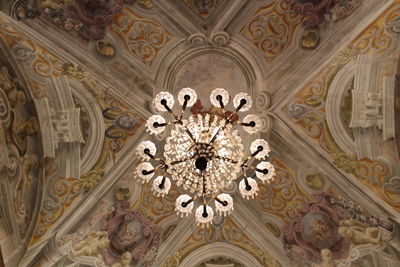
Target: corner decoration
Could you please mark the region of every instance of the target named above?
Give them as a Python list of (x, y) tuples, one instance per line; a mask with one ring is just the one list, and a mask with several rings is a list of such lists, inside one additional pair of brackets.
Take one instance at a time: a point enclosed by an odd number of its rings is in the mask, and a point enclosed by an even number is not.
[[(239, 190), (243, 198), (254, 198), (258, 191), (258, 185), (256, 180), (246, 176), (247, 170), (253, 170), (258, 178), (263, 182), (272, 180), (275, 170), (272, 164), (263, 159), (268, 156), (270, 149), (267, 141), (260, 139), (253, 141), (250, 148), (251, 153), (248, 157), (244, 157), (242, 140), (235, 126), (240, 124), (249, 135), (258, 132), (261, 128), (261, 121), (258, 116), (250, 114), (245, 116), (240, 122), (236, 112), (245, 112), (251, 109), (252, 103), (251, 97), (246, 93), (238, 93), (233, 100), (234, 112), (225, 112), (225, 108), (228, 104), (230, 97), (227, 91), (221, 88), (214, 89), (210, 96), (211, 103), (217, 108), (222, 109), (223, 116), (209, 114), (203, 115), (191, 115), (187, 119), (183, 119), (186, 108), (196, 104), (197, 96), (194, 90), (190, 88), (183, 88), (178, 95), (178, 101), (182, 106), (180, 115), (175, 114), (172, 109), (174, 105), (174, 98), (169, 92), (161, 92), (154, 98), (153, 103), (155, 110), (161, 112), (167, 112), (172, 115), (173, 120), (167, 122), (161, 115), (153, 115), (147, 121), (146, 125), (151, 134), (159, 134), (165, 131), (167, 125), (174, 124), (169, 137), (167, 137), (164, 149), (164, 159), (156, 157), (156, 145), (150, 141), (144, 141), (138, 146), (138, 151), (141, 158), (148, 161), (140, 163), (137, 169), (137, 174), (143, 182), (148, 182), (157, 173), (163, 173), (154, 179), (152, 189), (157, 195), (162, 196), (168, 193), (171, 187), (171, 180), (165, 176), (170, 175), (177, 185), (189, 193), (178, 197), (175, 204), (178, 214), (189, 216), (192, 211), (196, 201), (202, 204), (195, 210), (195, 216), (199, 225), (208, 225), (213, 219), (214, 211), (209, 202), (215, 199), (215, 208), (219, 213), (225, 215), (233, 210), (233, 199), (229, 194), (220, 192), (231, 185), (241, 171), (245, 177), (239, 184)], [(250, 161), (253, 158), (262, 161), (256, 166), (251, 166)], [(156, 168), (152, 164), (157, 164)]]

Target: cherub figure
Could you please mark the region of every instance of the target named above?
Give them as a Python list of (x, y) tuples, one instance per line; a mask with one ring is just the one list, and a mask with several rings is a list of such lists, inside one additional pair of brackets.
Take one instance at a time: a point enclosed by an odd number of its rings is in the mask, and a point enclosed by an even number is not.
[(69, 254), (73, 257), (86, 256), (90, 256), (102, 259), (102, 255), (101, 253), (102, 249), (107, 248), (109, 247), (110, 243), (110, 242), (107, 236), (107, 232), (103, 231), (98, 231), (100, 232), (93, 232), (88, 235), (88, 237), (73, 246), (74, 251)]
[(377, 227), (369, 227), (363, 224), (355, 219), (350, 219), (348, 220), (341, 221), (340, 226), (338, 229), (339, 235), (349, 239), (352, 245), (355, 246), (365, 244), (379, 244), (380, 238), (378, 234), (379, 230)]
[(121, 261), (113, 264), (112, 267), (129, 267), (130, 265), (130, 264), (132, 257), (131, 253), (127, 251), (126, 251), (122, 254)]
[(324, 249), (322, 249), (320, 253), (321, 253), (321, 258), (322, 262), (318, 264), (313, 264), (313, 267), (336, 267), (337, 265), (333, 259), (332, 257), (332, 253), (330, 249), (326, 248)]
[(10, 74), (8, 69), (4, 66), (3, 65), (0, 69), (0, 89), (3, 89), (6, 94), (9, 101), (12, 107), (14, 107), (18, 105), (18, 104), (22, 104), (26, 103), (26, 96), (24, 92), (18, 88), (20, 88), (20, 83), (19, 79), (15, 77), (13, 78)]

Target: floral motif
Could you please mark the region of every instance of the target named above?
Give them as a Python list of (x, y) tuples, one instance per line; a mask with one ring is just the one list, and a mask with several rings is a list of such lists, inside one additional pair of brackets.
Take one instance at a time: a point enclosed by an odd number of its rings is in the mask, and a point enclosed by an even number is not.
[(40, 212), (37, 226), (31, 243), (37, 242), (58, 219), (62, 216), (78, 195), (82, 192), (82, 188), (78, 178), (68, 177), (60, 177), (55, 179), (54, 179), (50, 186), (50, 193), (56, 200), (52, 198), (45, 198), (42, 208)]
[(395, 21), (399, 8), (399, 3), (394, 3), (383, 15), (379, 17), (372, 23), (358, 36), (352, 41), (348, 47), (339, 52), (337, 56), (330, 65), (319, 73), (311, 80), (308, 83), (284, 109), (289, 118), (297, 125), (324, 150), (331, 158), (334, 165), (352, 175), (367, 186), (378, 196), (396, 209), (400, 211), (400, 202), (395, 195), (398, 194), (397, 180), (390, 177), (391, 173), (390, 166), (386, 163), (380, 160), (371, 160), (367, 158), (357, 159), (355, 155), (346, 154), (337, 144), (331, 134), (326, 119), (325, 103), (329, 87), (336, 75), (345, 64), (355, 59), (357, 55), (370, 53), (381, 54), (386, 53), (392, 45), (396, 33), (391, 22)]
[(297, 15), (289, 9), (288, 5), (282, 1), (275, 1), (275, 3), (269, 5), (261, 8), (256, 12), (254, 17), (251, 22), (241, 29), (241, 33), (244, 37), (255, 45), (264, 55), (267, 62), (270, 63), (285, 50), (287, 49), (291, 42), (294, 33), (299, 27), (303, 19), (303, 18)]
[(135, 14), (128, 8), (124, 8), (122, 14), (118, 15), (114, 24), (110, 28), (124, 43), (129, 52), (146, 64), (150, 66), (162, 47), (164, 47), (170, 38), (170, 35), (162, 25), (155, 21), (142, 18)]
[(165, 261), (161, 266), (164, 267), (178, 267), (183, 260), (191, 253), (197, 249), (210, 243), (217, 242), (226, 242), (236, 246), (248, 252), (258, 260), (262, 266), (275, 267), (280, 266), (276, 259), (255, 245), (231, 219), (222, 217), (213, 220), (213, 227), (204, 228), (198, 227), (196, 229), (187, 239), (183, 244), (180, 249), (173, 254), (168, 258)]
[(260, 209), (265, 212), (276, 216), (286, 222), (293, 218), (296, 213), (309, 198), (294, 181), (294, 172), (276, 158), (273, 158), (271, 162), (275, 167), (276, 174), (274, 179), (267, 185), (263, 184), (259, 184), (259, 197), (253, 200)]

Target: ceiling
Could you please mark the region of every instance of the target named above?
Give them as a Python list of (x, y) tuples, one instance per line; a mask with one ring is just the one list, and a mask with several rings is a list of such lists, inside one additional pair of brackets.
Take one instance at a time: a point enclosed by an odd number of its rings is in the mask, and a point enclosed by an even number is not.
[[(139, 229), (137, 235), (126, 237), (133, 255), (131, 265), (138, 266), (309, 266), (322, 263), (320, 249), (329, 248), (340, 266), (395, 266), (398, 261), (393, 236), (396, 228), (380, 224), (382, 242), (378, 245), (365, 241), (357, 245), (348, 237), (342, 237), (335, 231), (319, 240), (316, 221), (330, 222), (335, 230), (356, 204), (363, 208), (356, 213), (367, 218), (400, 221), (400, 141), (399, 137), (400, 99), (400, 0), (233, 0), (19, 0), (1, 2), (0, 25), (0, 169), (1, 173), (0, 244), (5, 266), (95, 266), (118, 264), (123, 254), (103, 252), (99, 257), (72, 256), (78, 243), (101, 231), (108, 231), (111, 244), (122, 244), (117, 235), (127, 233), (114, 227), (131, 215), (126, 231)], [(272, 184), (261, 184), (259, 196), (253, 200), (246, 200), (234, 193), (235, 210), (229, 217), (216, 217), (213, 227), (204, 229), (195, 226), (193, 215), (183, 219), (175, 214), (175, 200), (180, 192), (175, 186), (165, 198), (154, 197), (149, 185), (136, 182), (135, 169), (139, 161), (134, 148), (143, 140), (150, 139), (162, 145), (164, 136), (150, 136), (145, 132), (144, 122), (154, 111), (150, 100), (162, 89), (175, 94), (183, 87), (195, 88), (206, 112), (210, 106), (208, 95), (216, 87), (226, 88), (232, 96), (244, 90), (253, 97), (253, 112), (261, 117), (263, 125), (260, 135), (244, 136), (245, 144), (259, 137), (267, 139), (272, 149), (270, 160), (278, 172)], [(345, 198), (350, 208), (338, 207), (330, 199)], [(227, 190), (236, 193), (237, 185)], [(296, 235), (296, 227), (302, 230)]]

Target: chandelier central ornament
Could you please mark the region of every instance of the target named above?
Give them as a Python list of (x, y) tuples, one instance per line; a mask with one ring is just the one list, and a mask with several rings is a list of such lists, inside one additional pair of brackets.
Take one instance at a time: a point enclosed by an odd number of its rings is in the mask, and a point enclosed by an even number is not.
[[(249, 114), (241, 121), (234, 119), (238, 112), (250, 110), (252, 101), (249, 95), (245, 93), (241, 93), (235, 96), (233, 102), (235, 110), (231, 112), (224, 112), (229, 102), (229, 95), (226, 90), (219, 88), (212, 91), (210, 98), (212, 104), (223, 111), (222, 115), (212, 113), (192, 115), (184, 119), (185, 109), (195, 104), (197, 96), (194, 90), (190, 88), (183, 88), (178, 95), (178, 101), (182, 105), (181, 114), (177, 115), (172, 109), (174, 104), (174, 97), (167, 92), (161, 92), (154, 97), (153, 105), (157, 111), (170, 113), (173, 119), (168, 122), (160, 115), (153, 115), (147, 121), (146, 125), (151, 134), (163, 133), (168, 125), (173, 125), (164, 145), (164, 159), (156, 157), (156, 145), (150, 141), (145, 141), (138, 147), (139, 155), (148, 162), (140, 163), (137, 169), (137, 174), (144, 182), (148, 182), (156, 173), (160, 172), (164, 173), (154, 179), (152, 188), (157, 194), (162, 196), (168, 193), (171, 187), (170, 176), (177, 186), (182, 187), (187, 193), (178, 197), (176, 201), (176, 211), (183, 215), (189, 215), (193, 209), (194, 204), (199, 198), (200, 204), (195, 213), (196, 219), (199, 224), (208, 224), (213, 220), (214, 212), (211, 203), (220, 214), (230, 213), (233, 209), (233, 200), (231, 196), (224, 192), (242, 173), (244, 178), (239, 184), (239, 191), (244, 198), (252, 198), (257, 195), (258, 189), (257, 181), (245, 174), (247, 169), (253, 170), (258, 178), (263, 182), (271, 180), (275, 172), (272, 164), (266, 161), (261, 161), (256, 167), (249, 164), (250, 159), (262, 160), (269, 155), (270, 149), (267, 141), (260, 139), (254, 140), (250, 147), (251, 155), (245, 157), (243, 143), (238, 131), (234, 126), (241, 125), (245, 131), (251, 134), (258, 132), (261, 127), (261, 120), (257, 116)], [(151, 163), (157, 163), (156, 167)], [(215, 200), (214, 204), (209, 202)]]

